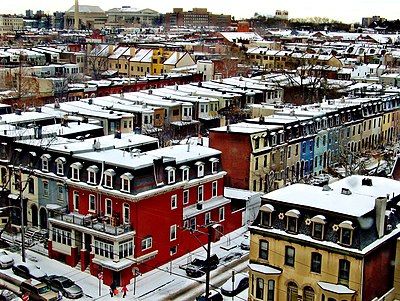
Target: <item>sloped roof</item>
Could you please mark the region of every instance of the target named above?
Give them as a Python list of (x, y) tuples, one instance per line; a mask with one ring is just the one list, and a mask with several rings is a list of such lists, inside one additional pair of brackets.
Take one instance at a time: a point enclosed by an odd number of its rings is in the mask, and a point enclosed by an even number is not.
[[(104, 9), (103, 11), (99, 6), (83, 5), (79, 5), (79, 13), (104, 13)], [(74, 13), (75, 11), (75, 5), (74, 5), (66, 12), (69, 13)]]

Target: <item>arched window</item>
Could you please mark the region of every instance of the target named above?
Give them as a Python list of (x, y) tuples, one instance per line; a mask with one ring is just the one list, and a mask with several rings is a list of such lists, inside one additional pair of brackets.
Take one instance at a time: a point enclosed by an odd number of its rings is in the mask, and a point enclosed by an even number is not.
[(71, 169), (72, 176), (72, 180), (79, 181), (80, 179), (80, 168), (81, 170), (83, 166), (82, 165), (80, 162), (76, 162), (70, 165)]
[(48, 154), (44, 154), (41, 156), (42, 162), (42, 171), (48, 172), (49, 170), (49, 161), (51, 158), (52, 157)]
[(289, 232), (293, 233), (297, 233), (298, 229), (298, 220), (300, 216), (300, 212), (298, 210), (294, 209), (290, 210), (285, 213), (286, 217), (286, 231)]
[(98, 173), (99, 169), (96, 165), (92, 165), (87, 168), (88, 176), (87, 183), (92, 184), (97, 184), (96, 179), (96, 174)]
[(194, 163), (197, 165), (197, 176), (199, 177), (203, 177), (204, 175), (204, 163), (199, 161), (199, 162)]
[(55, 160), (56, 166), (56, 171), (57, 175), (64, 175), (64, 164), (66, 163), (66, 159), (63, 157), (59, 157)]
[(170, 166), (166, 167), (165, 169), (167, 172), (167, 180), (168, 184), (171, 184), (175, 182), (175, 168)]
[(339, 224), (340, 232), (340, 243), (347, 246), (351, 246), (352, 244), (353, 232), (354, 228), (351, 221), (345, 221)]
[(128, 172), (121, 175), (121, 191), (130, 192), (131, 190), (131, 180), (133, 179), (133, 175), (130, 173)]
[(272, 221), (272, 212), (274, 212), (274, 208), (272, 205), (268, 204), (263, 204), (260, 209), (261, 219), (261, 225), (267, 227), (271, 227)]
[(297, 301), (298, 299), (298, 288), (297, 284), (293, 282), (289, 282), (287, 286), (287, 301)]
[(322, 215), (318, 215), (311, 218), (312, 225), (313, 224), (312, 230), (312, 234), (313, 238), (320, 239), (318, 240), (323, 240), (324, 236), (324, 227), (326, 223), (326, 218)]
[(116, 173), (115, 172), (113, 169), (109, 169), (104, 172), (104, 186), (108, 188), (113, 188), (113, 179)]
[(315, 293), (312, 287), (308, 286), (306, 286), (305, 288), (304, 286), (303, 293), (303, 301), (314, 301), (315, 299)]

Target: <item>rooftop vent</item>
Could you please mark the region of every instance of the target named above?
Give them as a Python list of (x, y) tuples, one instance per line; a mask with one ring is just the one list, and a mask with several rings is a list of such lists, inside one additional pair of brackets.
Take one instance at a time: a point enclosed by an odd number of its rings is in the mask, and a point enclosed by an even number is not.
[(372, 186), (372, 179), (368, 178), (363, 178), (362, 181), (362, 186)]
[(341, 194), (346, 195), (350, 195), (353, 193), (349, 190), (351, 189), (346, 188), (342, 188), (341, 193)]

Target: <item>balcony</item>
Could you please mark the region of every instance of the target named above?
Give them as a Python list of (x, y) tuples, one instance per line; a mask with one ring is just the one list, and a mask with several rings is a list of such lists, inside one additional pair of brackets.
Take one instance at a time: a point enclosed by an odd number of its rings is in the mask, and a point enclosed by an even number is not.
[(59, 221), (74, 225), (101, 232), (107, 234), (115, 236), (125, 234), (134, 230), (129, 224), (116, 225), (115, 217), (103, 216), (83, 215), (76, 213), (68, 213), (70, 214), (65, 214), (54, 217), (52, 220), (56, 223)]

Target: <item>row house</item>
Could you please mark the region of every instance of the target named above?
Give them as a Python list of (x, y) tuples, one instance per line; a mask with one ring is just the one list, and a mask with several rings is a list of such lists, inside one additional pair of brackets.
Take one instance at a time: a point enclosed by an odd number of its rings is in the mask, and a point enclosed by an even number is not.
[[(218, 233), (226, 234), (241, 226), (243, 210), (232, 212), (230, 200), (223, 197), (225, 171), (220, 170), (220, 151), (196, 145), (181, 145), (145, 152), (135, 152), (127, 153), (121, 150), (110, 149), (72, 155), (66, 163), (70, 170), (65, 181), (68, 188), (68, 213), (49, 218), (50, 233), (48, 245), (49, 257), (67, 262), (71, 267), (80, 264), (82, 270), (89, 269), (92, 275), (97, 275), (101, 270), (104, 275), (104, 283), (108, 285), (112, 282), (122, 285), (128, 284), (133, 276), (133, 269), (138, 268), (140, 272), (146, 272), (194, 250), (207, 241), (207, 237), (198, 232), (192, 232), (199, 227), (205, 227), (213, 222), (218, 222)], [(148, 221), (157, 219), (157, 225)]]
[[(0, 167), (2, 188), (10, 193), (6, 196), (9, 204), (3, 204), (19, 206), (18, 196), (21, 190), (24, 202), (24, 208), (27, 218), (25, 222), (28, 227), (48, 229), (48, 218), (53, 216), (55, 210), (65, 211), (68, 207), (68, 189), (66, 181), (72, 172), (70, 167), (67, 163), (71, 155), (78, 153), (92, 152), (96, 150), (113, 149), (121, 149), (127, 152), (131, 150), (146, 151), (158, 148), (158, 140), (147, 136), (135, 134), (119, 134), (86, 139), (82, 136), (77, 139), (58, 137), (41, 137), (37, 135), (31, 138), (27, 137), (13, 141), (2, 139), (1, 153), (3, 162)], [(83, 123), (80, 128), (88, 128)]]
[[(245, 120), (252, 125), (259, 124), (269, 126), (280, 126), (283, 138), (281, 148), (269, 150), (270, 159), (268, 167), (269, 177), (262, 178), (265, 184), (249, 182), (247, 177), (238, 178), (233, 182), (229, 182), (231, 177), (230, 170), (237, 172), (235, 160), (228, 154), (237, 142), (233, 138), (237, 135), (225, 127), (210, 129), (210, 145), (222, 151), (227, 158), (222, 160), (223, 168), (229, 172), (228, 180), (229, 186), (257, 191), (268, 191), (282, 186), (288, 182), (295, 182), (305, 177), (320, 174), (329, 167), (338, 164), (347, 164), (357, 156), (365, 152), (370, 152), (384, 145), (392, 144), (396, 141), (399, 130), (398, 117), (399, 99), (397, 95), (391, 95), (378, 98), (359, 98), (331, 100), (324, 101), (320, 104), (291, 108), (274, 109), (275, 114), (271, 116)], [(241, 123), (237, 125), (230, 125), (229, 129), (235, 126), (242, 127), (245, 134), (249, 136), (246, 123)], [(243, 146), (243, 156), (250, 158), (252, 153), (250, 149)], [(248, 168), (252, 169), (252, 164), (248, 161), (242, 161)], [(284, 156), (278, 156), (281, 151)]]
[(391, 179), (375, 177), (351, 176), (324, 187), (301, 184), (295, 184), (264, 195), (258, 217), (250, 228), (249, 291), (249, 300), (287, 300), (291, 301), (302, 300), (356, 301), (361, 300), (394, 299), (394, 283), (399, 271), (398, 266), (393, 263), (399, 259), (397, 239), (400, 235), (399, 221), (400, 217), (397, 206), (400, 196), (400, 187), (397, 181)]

